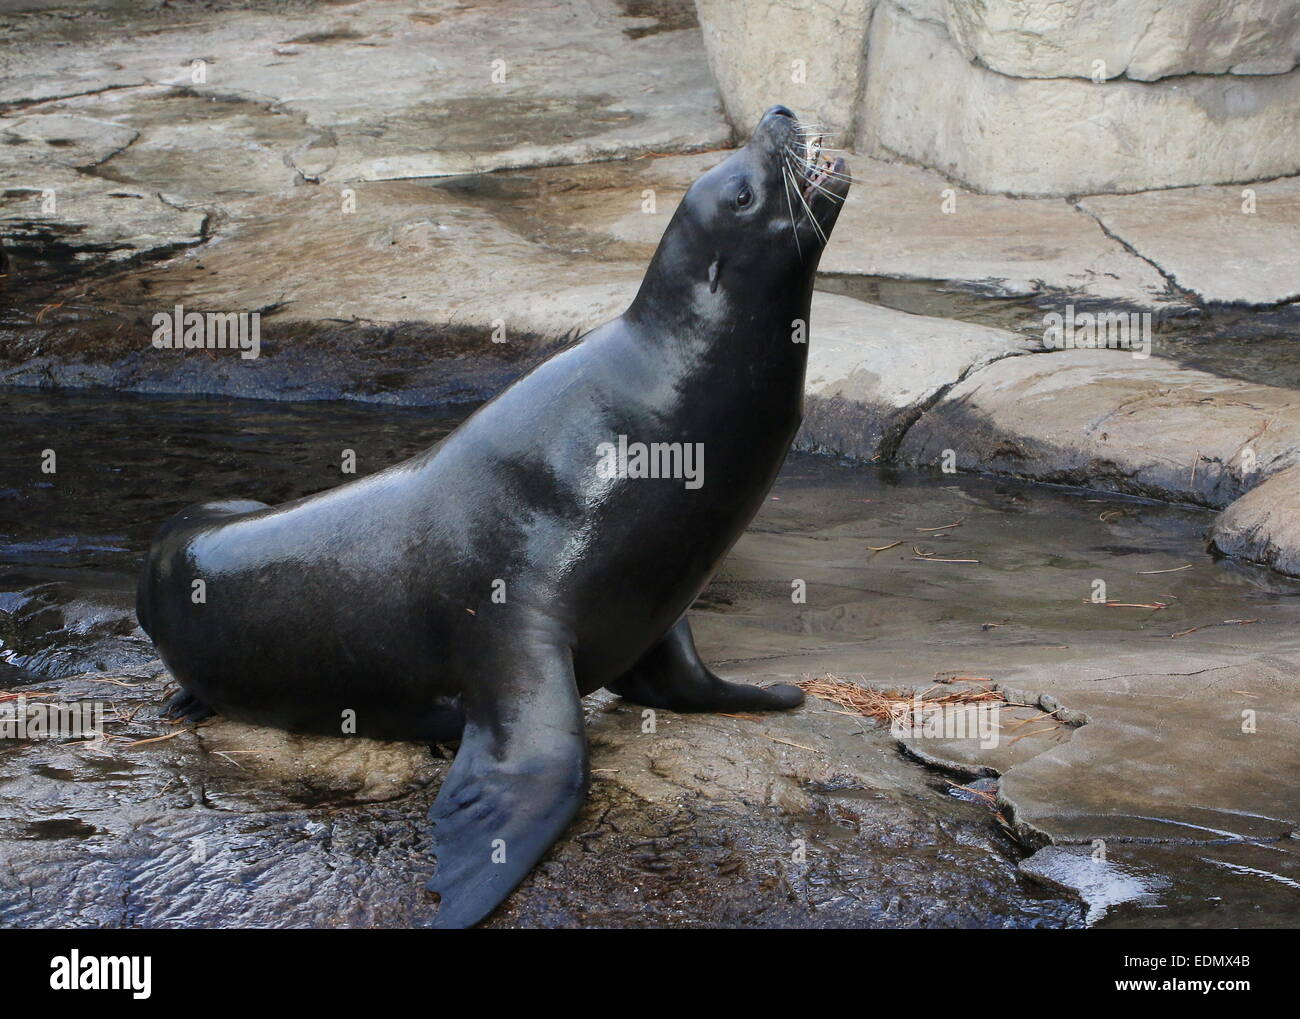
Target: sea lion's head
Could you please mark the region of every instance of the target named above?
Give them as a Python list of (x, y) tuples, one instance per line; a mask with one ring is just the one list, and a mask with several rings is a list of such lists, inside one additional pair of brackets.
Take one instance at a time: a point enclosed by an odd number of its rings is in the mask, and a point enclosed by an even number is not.
[(693, 305), (700, 310), (739, 295), (748, 303), (781, 302), (783, 298), (807, 301), (820, 257), (849, 191), (850, 177), (844, 159), (829, 160), (823, 153), (818, 132), (801, 124), (788, 108), (775, 105), (764, 114), (747, 144), (695, 181), (684, 197), (664, 235), (646, 281), (662, 298), (669, 285), (693, 284)]
[(715, 224), (721, 230), (734, 229), (738, 236), (760, 232), (766, 241), (794, 248), (801, 261), (812, 260), (814, 266), (832, 231), (852, 180), (843, 158), (829, 159), (823, 152), (821, 131), (800, 123), (790, 109), (778, 104), (764, 114), (746, 145), (695, 183), (691, 190), (697, 203), (712, 203), (718, 215)]

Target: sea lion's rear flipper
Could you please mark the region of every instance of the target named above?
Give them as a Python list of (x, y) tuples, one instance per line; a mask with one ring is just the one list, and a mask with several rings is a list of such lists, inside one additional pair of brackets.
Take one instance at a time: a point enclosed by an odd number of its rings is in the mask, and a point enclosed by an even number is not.
[(800, 688), (787, 684), (777, 684), (766, 688), (726, 681), (712, 672), (699, 657), (687, 619), (684, 615), (665, 636), (647, 652), (630, 671), (608, 686), (610, 690), (640, 705), (682, 712), (779, 710), (797, 707), (805, 698)]
[(465, 693), (466, 724), (461, 746), (430, 812), (438, 867), (427, 888), (439, 896), (440, 906), (433, 927), (462, 929), (480, 921), (516, 886), (565, 829), (584, 800), (588, 781), (588, 761), (582, 708), (573, 673), (572, 654), (566, 646), (497, 650), (481, 667), (490, 671), (476, 690)]

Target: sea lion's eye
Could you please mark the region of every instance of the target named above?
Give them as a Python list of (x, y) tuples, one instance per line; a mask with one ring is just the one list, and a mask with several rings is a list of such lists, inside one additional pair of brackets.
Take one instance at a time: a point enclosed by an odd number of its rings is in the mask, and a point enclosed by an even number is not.
[(735, 204), (738, 209), (743, 209), (749, 206), (753, 200), (753, 193), (751, 188), (747, 185), (742, 185), (735, 198)]

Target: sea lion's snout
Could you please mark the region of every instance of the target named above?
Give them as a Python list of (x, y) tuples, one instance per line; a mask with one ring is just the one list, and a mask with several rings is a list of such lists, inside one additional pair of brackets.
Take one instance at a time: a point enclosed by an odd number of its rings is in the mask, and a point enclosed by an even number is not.
[(792, 224), (797, 234), (806, 231), (812, 235), (812, 240), (825, 244), (849, 191), (851, 179), (846, 161), (826, 145), (827, 137), (819, 126), (802, 123), (788, 107), (776, 104), (765, 112), (748, 144), (762, 152), (787, 199)]
[(776, 105), (769, 108), (760, 119), (750, 140), (750, 145), (761, 147), (771, 154), (778, 154), (795, 143), (800, 132), (798, 119), (790, 109), (782, 105)]

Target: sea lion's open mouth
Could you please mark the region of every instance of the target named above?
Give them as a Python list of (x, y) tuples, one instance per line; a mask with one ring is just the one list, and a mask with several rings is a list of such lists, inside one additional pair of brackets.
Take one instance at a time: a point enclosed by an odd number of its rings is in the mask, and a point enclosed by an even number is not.
[(841, 157), (831, 157), (824, 146), (824, 136), (819, 129), (801, 123), (791, 117), (787, 120), (783, 135), (778, 135), (778, 144), (784, 164), (782, 171), (787, 192), (791, 222), (798, 246), (801, 221), (810, 225), (817, 241), (824, 245), (838, 217), (839, 210), (847, 196), (851, 180), (845, 160)]
[(818, 193), (828, 194), (827, 187), (832, 181), (845, 179), (846, 164), (842, 156), (832, 160), (823, 154), (823, 135), (808, 135), (804, 141), (802, 188), (802, 193), (805, 200), (811, 203)]
[[(846, 168), (846, 163), (842, 157), (837, 157), (833, 162), (828, 159), (819, 164), (815, 164), (805, 172), (805, 185), (803, 192), (805, 199), (811, 202), (818, 194), (826, 194), (829, 198), (833, 193), (826, 190), (834, 181), (843, 180)], [(838, 199), (840, 195), (833, 195)]]

